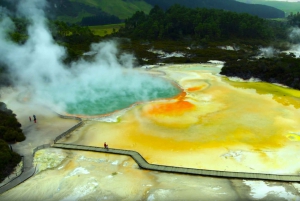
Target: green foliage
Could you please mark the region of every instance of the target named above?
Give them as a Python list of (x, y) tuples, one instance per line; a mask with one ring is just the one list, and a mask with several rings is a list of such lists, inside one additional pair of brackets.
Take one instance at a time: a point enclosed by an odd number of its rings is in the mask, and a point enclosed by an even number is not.
[(19, 142), (25, 140), (25, 137), (21, 129), (21, 124), (17, 121), (16, 116), (11, 110), (9, 110), (3, 102), (0, 102), (0, 182), (8, 175), (12, 172), (14, 167), (20, 162), (21, 158), (18, 154), (10, 150), (9, 145), (8, 146), (7, 142), (14, 142), (18, 141)]
[[(206, 47), (201, 41), (177, 40), (169, 40), (145, 41), (140, 41), (134, 40), (128, 41), (124, 40), (120, 40), (120, 47), (122, 51), (129, 52), (135, 55), (139, 64), (142, 65), (162, 63), (201, 63), (206, 62), (210, 60), (218, 60), (227, 61), (241, 59), (248, 55), (243, 51), (237, 51), (223, 50), (217, 46), (226, 46), (234, 43), (231, 41), (209, 43)], [(187, 56), (182, 57), (178, 57), (162, 58), (159, 55), (149, 51), (150, 49), (155, 50), (162, 50), (166, 53), (171, 53), (178, 52), (183, 53)], [(250, 51), (249, 47), (238, 43), (240, 41), (234, 41), (235, 45)], [(256, 44), (253, 41), (252, 44)]]
[(206, 42), (217, 40), (225, 40), (237, 38), (244, 39), (253, 39), (270, 40), (273, 36), (270, 34), (271, 30), (266, 20), (246, 14), (241, 14), (220, 10), (200, 8), (194, 9), (186, 8), (179, 5), (175, 5), (164, 11), (156, 5), (150, 12), (148, 16), (142, 12), (137, 12), (130, 18), (125, 21), (125, 28), (120, 30), (120, 36), (128, 36), (137, 39), (148, 39), (152, 40), (163, 39), (170, 39), (177, 40), (189, 37)]
[(16, 153), (10, 150), (9, 146), (8, 145), (5, 141), (0, 139), (0, 182), (8, 175), (12, 173), (14, 167), (21, 161), (21, 157)]
[(231, 61), (227, 62), (222, 69), (221, 74), (228, 76), (236, 76), (240, 77), (244, 79), (250, 79), (251, 77), (258, 78), (263, 81), (274, 83), (279, 83), (296, 89), (300, 89), (299, 76), (300, 78), (300, 59), (296, 58), (292, 55), (281, 55), (281, 57), (275, 58), (262, 58), (258, 60), (250, 61), (246, 59), (235, 61)]
[(106, 13), (112, 15), (116, 16), (121, 19), (125, 19), (133, 15), (135, 12), (140, 11), (147, 13), (151, 10), (152, 6), (145, 2), (146, 1), (138, 0), (100, 0), (102, 1), (96, 0), (70, 0), (74, 3), (75, 2), (84, 4), (97, 8), (99, 8)]
[(102, 25), (111, 24), (115, 24), (123, 22), (117, 17), (113, 15), (107, 15), (101, 14), (99, 15), (88, 17), (83, 18), (81, 22), (81, 25), (86, 26)]
[(46, 14), (50, 17), (51, 20), (62, 20), (69, 23), (80, 23), (84, 17), (89, 17), (99, 15), (104, 15), (102, 16), (110, 15), (103, 11), (99, 8), (92, 6), (86, 4), (81, 2), (73, 2), (69, 0), (63, 0), (65, 1), (57, 0), (50, 0), (52, 1), (48, 1), (48, 5), (46, 10)]
[(191, 8), (200, 8), (219, 9), (240, 13), (246, 13), (257, 16), (263, 18), (281, 18), (285, 17), (285, 15), (283, 11), (279, 9), (272, 7), (264, 5), (251, 4), (247, 4), (232, 0), (189, 0), (191, 1), (183, 0), (144, 0), (147, 2), (152, 5), (157, 5), (164, 9), (168, 9), (175, 4), (177, 4)]
[(299, 12), (296, 14), (292, 14), (288, 16), (288, 23), (292, 26), (300, 27), (300, 14)]
[(0, 139), (2, 139), (8, 142), (12, 142), (21, 141), (25, 140), (25, 137), (21, 129), (21, 124), (17, 121), (16, 116), (11, 110), (7, 109), (6, 105), (4, 103), (0, 102)]
[[(274, 1), (258, 0), (251, 0), (251, 3), (254, 4), (260, 4), (270, 6), (281, 10), (288, 14), (292, 13), (296, 13), (299, 12), (300, 8), (300, 4), (296, 1), (295, 2), (287, 1), (278, 1), (272, 0)], [(237, 1), (245, 3), (248, 1), (246, 0), (237, 0)]]
[(89, 28), (92, 32), (94, 35), (103, 36), (112, 34), (117, 32), (120, 28), (125, 26), (125, 24), (121, 23), (123, 24), (117, 24), (105, 25), (93, 26), (89, 26)]

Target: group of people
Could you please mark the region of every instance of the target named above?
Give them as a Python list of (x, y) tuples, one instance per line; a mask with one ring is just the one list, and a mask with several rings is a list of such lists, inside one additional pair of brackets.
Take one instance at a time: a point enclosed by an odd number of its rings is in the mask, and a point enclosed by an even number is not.
[[(34, 124), (35, 123), (36, 123), (37, 120), (35, 115), (33, 115)], [(31, 120), (31, 116), (29, 116), (29, 119), (31, 123), (32, 118)]]

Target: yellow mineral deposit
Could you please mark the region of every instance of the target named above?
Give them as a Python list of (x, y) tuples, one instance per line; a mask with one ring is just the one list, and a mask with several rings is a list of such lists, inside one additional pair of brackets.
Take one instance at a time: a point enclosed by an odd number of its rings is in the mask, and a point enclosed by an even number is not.
[(134, 150), (139, 152), (150, 163), (188, 167), (231, 171), (275, 173), (280, 172), (294, 175), (300, 169), (300, 163), (294, 164), (295, 158), (299, 159), (297, 152), (300, 127), (300, 111), (298, 110), (300, 93), (299, 91), (270, 84), (258, 82), (247, 83), (231, 81), (216, 74), (217, 70), (213, 69), (211, 74), (196, 65), (185, 72), (183, 66), (171, 66), (158, 69), (166, 74), (166, 77), (176, 82), (184, 90), (180, 95), (171, 99), (154, 101), (137, 105), (124, 114), (114, 123), (98, 121), (87, 121), (84, 127), (73, 133), (71, 137), (63, 141), (93, 146), (102, 146), (105, 141), (113, 148)]

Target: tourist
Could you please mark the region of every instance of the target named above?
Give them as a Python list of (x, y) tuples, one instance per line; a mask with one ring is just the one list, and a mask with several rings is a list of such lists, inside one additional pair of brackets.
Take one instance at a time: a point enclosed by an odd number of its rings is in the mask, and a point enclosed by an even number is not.
[(31, 123), (31, 117), (29, 115), (29, 119)]
[(107, 145), (105, 141), (104, 146), (104, 148), (107, 148)]
[(33, 115), (34, 121), (35, 124), (36, 122), (36, 117), (37, 116)]

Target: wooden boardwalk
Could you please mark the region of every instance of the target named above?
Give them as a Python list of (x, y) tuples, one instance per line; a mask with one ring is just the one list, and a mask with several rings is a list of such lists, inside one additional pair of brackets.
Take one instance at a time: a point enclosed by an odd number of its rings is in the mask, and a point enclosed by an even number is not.
[(300, 175), (283, 175), (269, 174), (257, 173), (235, 172), (223, 171), (209, 170), (189, 168), (179, 167), (167, 166), (163, 165), (149, 164), (138, 152), (129, 150), (113, 149), (109, 148), (108, 150), (104, 148), (100, 147), (96, 147), (80, 145), (60, 143), (56, 143), (51, 146), (54, 148), (88, 151), (99, 152), (115, 154), (131, 156), (136, 162), (140, 168), (149, 170), (165, 172), (174, 173), (186, 174), (206, 176), (243, 179), (262, 180), (282, 181), (289, 182), (300, 182)]

